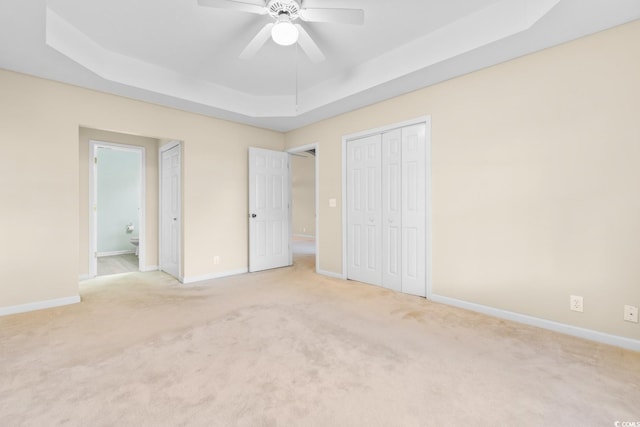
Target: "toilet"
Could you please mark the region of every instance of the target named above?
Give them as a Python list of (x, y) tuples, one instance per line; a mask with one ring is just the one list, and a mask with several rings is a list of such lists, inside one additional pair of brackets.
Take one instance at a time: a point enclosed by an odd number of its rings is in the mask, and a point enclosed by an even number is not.
[(133, 237), (131, 238), (130, 239), (130, 243), (135, 246), (135, 255), (138, 256), (139, 254), (139, 238), (137, 237)]

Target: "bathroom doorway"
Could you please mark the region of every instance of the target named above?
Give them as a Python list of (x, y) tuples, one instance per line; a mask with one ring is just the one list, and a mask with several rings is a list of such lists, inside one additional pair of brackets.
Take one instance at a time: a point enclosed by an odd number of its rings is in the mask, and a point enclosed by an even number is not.
[(317, 209), (318, 205), (317, 194), (318, 148), (316, 144), (310, 144), (287, 151), (290, 155), (291, 211), (291, 245), (294, 264), (307, 266), (317, 272), (317, 266), (318, 254), (316, 238), (317, 234)]
[(144, 237), (145, 151), (144, 147), (90, 140), (91, 163), (90, 177), (90, 277), (140, 271), (145, 250)]

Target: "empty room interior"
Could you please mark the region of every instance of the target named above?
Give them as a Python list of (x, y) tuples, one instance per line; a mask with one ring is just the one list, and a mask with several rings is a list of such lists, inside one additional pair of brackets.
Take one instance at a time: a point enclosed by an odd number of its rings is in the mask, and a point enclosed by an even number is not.
[(85, 425), (285, 426), (640, 425), (640, 119), (640, 2), (633, 0), (336, 1), (332, 0), (157, 0), (90, 2), (71, 0), (4, 0), (0, 6), (0, 138), (2, 145), (0, 292), (0, 426)]

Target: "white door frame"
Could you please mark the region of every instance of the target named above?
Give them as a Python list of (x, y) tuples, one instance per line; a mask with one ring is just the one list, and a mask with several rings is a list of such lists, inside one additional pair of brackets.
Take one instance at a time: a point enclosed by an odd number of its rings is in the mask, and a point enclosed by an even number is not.
[(89, 140), (90, 147), (89, 154), (89, 266), (89, 277), (97, 277), (97, 205), (98, 191), (97, 180), (96, 165), (97, 151), (100, 148), (106, 148), (124, 151), (140, 153), (140, 180), (139, 203), (140, 208), (138, 213), (139, 235), (138, 255), (139, 259), (138, 267), (139, 271), (143, 270), (146, 251), (145, 215), (146, 211), (146, 171), (145, 148), (141, 146), (136, 146), (110, 142), (95, 140)]
[(426, 196), (425, 212), (426, 220), (425, 228), (426, 234), (426, 257), (425, 261), (426, 273), (426, 298), (431, 300), (432, 290), (432, 209), (431, 204), (432, 170), (431, 147), (431, 116), (427, 115), (405, 121), (367, 130), (360, 132), (343, 136), (342, 139), (342, 278), (346, 280), (348, 275), (347, 230), (347, 144), (349, 141), (385, 132), (404, 127), (423, 123), (426, 124), (426, 133), (425, 137), (426, 149)]
[(172, 141), (160, 146), (158, 152), (158, 240), (158, 270), (163, 271), (162, 261), (163, 245), (164, 245), (162, 228), (163, 222), (163, 181), (162, 177), (163, 165), (163, 153), (178, 146), (180, 151), (180, 182), (178, 186), (179, 210), (178, 237), (178, 275), (177, 279), (184, 284), (184, 278), (182, 254), (183, 236), (183, 204), (182, 191), (183, 173), (182, 169), (183, 157), (183, 147), (181, 141)]
[[(319, 236), (319, 217), (318, 213), (319, 205), (319, 160), (320, 156), (319, 151), (319, 143), (312, 143), (287, 150), (287, 153), (295, 154), (305, 152), (311, 150), (315, 150), (315, 176), (314, 180), (315, 216), (314, 220), (315, 222), (315, 237), (314, 241), (315, 247), (315, 268), (317, 274), (319, 271), (319, 261), (320, 257), (318, 240)], [(292, 202), (290, 208), (290, 227), (292, 227)], [(291, 193), (292, 180), (291, 177), (291, 167), (290, 170), (290, 177), (289, 181), (290, 187), (290, 195)], [(293, 233), (290, 231), (290, 240), (293, 240)]]

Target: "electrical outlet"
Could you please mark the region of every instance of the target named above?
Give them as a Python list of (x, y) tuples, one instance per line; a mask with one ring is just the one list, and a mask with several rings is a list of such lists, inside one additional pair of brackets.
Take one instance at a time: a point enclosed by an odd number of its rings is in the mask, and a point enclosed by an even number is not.
[(220, 256), (214, 256), (213, 261), (215, 266), (216, 265), (220, 264)]
[(584, 297), (580, 296), (571, 295), (570, 298), (570, 310), (578, 312), (583, 312), (583, 298)]
[(629, 305), (625, 305), (624, 308), (624, 320), (629, 322), (638, 323), (638, 307), (633, 306)]

